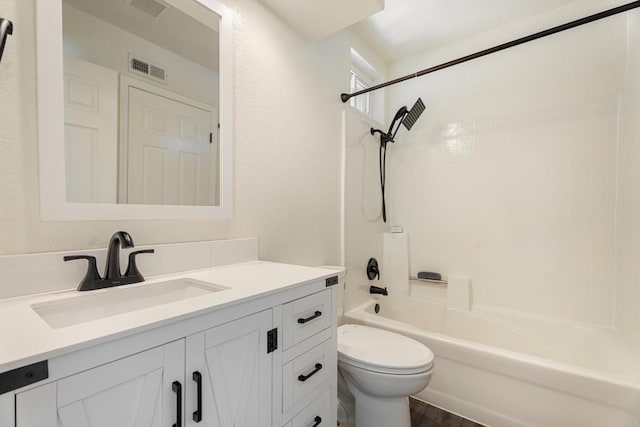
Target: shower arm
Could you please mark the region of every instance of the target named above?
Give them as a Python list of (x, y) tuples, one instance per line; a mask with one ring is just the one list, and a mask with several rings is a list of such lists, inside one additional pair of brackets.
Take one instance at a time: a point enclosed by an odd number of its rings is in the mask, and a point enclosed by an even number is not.
[(9, 20), (0, 17), (0, 61), (1, 61), (6, 41), (7, 36), (13, 34), (13, 23)]
[(513, 47), (561, 32), (567, 30), (596, 21), (640, 7), (640, 0), (610, 9), (542, 31), (505, 43), (468, 55), (401, 77), (349, 94), (343, 92), (340, 96), (343, 103), (348, 102), (351, 98), (406, 81), (415, 78), (457, 65), (491, 54)]
[(373, 126), (370, 130), (371, 135), (375, 135), (377, 132), (380, 136), (380, 144), (385, 147), (388, 142), (395, 143), (394, 139), (395, 135), (397, 132), (392, 135), (391, 136), (390, 131), (386, 133), (378, 129), (374, 129)]
[(409, 113), (406, 106), (400, 109), (396, 114), (391, 124), (387, 133), (380, 130), (372, 127), (370, 130), (371, 135), (380, 134), (380, 143), (384, 145), (389, 142), (394, 143), (395, 136), (399, 130), (403, 120)]

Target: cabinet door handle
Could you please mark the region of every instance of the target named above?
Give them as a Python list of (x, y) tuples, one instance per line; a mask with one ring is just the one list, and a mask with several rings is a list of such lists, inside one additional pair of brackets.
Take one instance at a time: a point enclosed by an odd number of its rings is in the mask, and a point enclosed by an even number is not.
[(318, 363), (315, 364), (315, 368), (313, 371), (306, 375), (300, 375), (299, 374), (298, 379), (300, 382), (304, 382), (310, 378), (318, 372), (323, 368), (322, 364)]
[(194, 412), (192, 417), (194, 422), (198, 423), (202, 421), (202, 376), (200, 372), (196, 371), (192, 374), (193, 381), (195, 381), (197, 389), (197, 410)]
[(316, 427), (320, 425), (322, 421), (322, 418), (320, 416), (316, 416), (314, 419), (314, 425), (313, 423), (312, 427)]
[(177, 422), (173, 424), (173, 427), (182, 427), (182, 384), (178, 381), (174, 381), (172, 384), (172, 391), (176, 393), (176, 414)]
[(314, 315), (311, 316), (307, 318), (300, 318), (296, 321), (300, 324), (304, 324), (317, 318), (323, 315), (321, 311), (315, 311)]

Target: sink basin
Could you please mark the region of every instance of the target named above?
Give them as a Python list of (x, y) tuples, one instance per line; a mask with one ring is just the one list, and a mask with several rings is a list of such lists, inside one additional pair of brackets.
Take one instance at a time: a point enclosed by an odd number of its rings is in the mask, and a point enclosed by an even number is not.
[(195, 298), (224, 290), (228, 288), (191, 279), (178, 279), (130, 288), (112, 288), (105, 291), (92, 291), (87, 295), (34, 304), (30, 306), (52, 329), (62, 328), (104, 318), (188, 299)]

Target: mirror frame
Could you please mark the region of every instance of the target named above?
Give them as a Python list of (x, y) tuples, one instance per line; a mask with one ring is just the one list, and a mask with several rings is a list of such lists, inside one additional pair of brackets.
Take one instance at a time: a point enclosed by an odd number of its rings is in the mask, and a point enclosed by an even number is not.
[(220, 54), (220, 101), (219, 105), (220, 123), (220, 191), (219, 206), (150, 205), (105, 203), (75, 203), (66, 201), (65, 145), (64, 138), (63, 44), (62, 17), (62, 0), (36, 0), (36, 44), (38, 135), (39, 155), (40, 211), (42, 221), (174, 219), (227, 219), (232, 217), (233, 190), (233, 129), (232, 18), (230, 10), (218, 0), (193, 0), (220, 16), (219, 48)]

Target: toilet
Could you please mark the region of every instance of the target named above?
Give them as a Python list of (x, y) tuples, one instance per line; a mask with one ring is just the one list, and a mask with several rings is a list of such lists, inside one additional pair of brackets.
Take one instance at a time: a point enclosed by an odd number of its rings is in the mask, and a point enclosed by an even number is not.
[[(427, 386), (432, 376), (434, 355), (426, 346), (410, 338), (384, 330), (361, 325), (343, 325), (338, 328), (338, 351), (339, 388), (346, 388), (353, 399), (340, 399), (343, 412), (355, 416), (355, 427), (410, 427), (409, 396), (419, 392)], [(340, 395), (345, 396), (345, 390), (339, 390)]]

